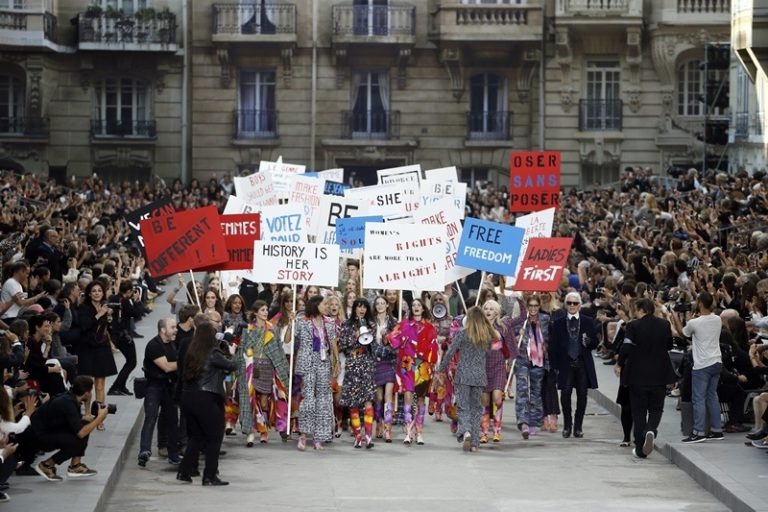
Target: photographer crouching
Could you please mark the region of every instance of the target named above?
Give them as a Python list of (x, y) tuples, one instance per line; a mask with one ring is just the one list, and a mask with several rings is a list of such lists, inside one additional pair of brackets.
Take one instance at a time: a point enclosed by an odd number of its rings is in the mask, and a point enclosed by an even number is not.
[(49, 481), (61, 481), (62, 477), (57, 475), (57, 466), (71, 459), (67, 472), (69, 478), (94, 476), (96, 472), (85, 465), (81, 460), (85, 453), (90, 433), (104, 421), (110, 411), (108, 405), (97, 402), (93, 403), (94, 414), (95, 418), (89, 422), (85, 422), (81, 413), (81, 404), (90, 403), (94, 382), (92, 378), (87, 376), (77, 376), (74, 381), (70, 390), (51, 399), (38, 408), (31, 416), (31, 426), (19, 435), (20, 459), (26, 464), (32, 464), (37, 453), (59, 450), (52, 456), (33, 467), (38, 473)]
[(187, 429), (189, 437), (186, 450), (176, 479), (190, 484), (195, 471), (200, 452), (204, 448), (205, 456), (205, 468), (203, 474), (202, 486), (228, 486), (228, 482), (220, 480), (218, 476), (218, 458), (224, 434), (224, 379), (227, 373), (235, 371), (236, 365), (232, 359), (236, 346), (225, 341), (217, 341), (216, 330), (213, 324), (207, 322), (199, 325), (196, 329), (183, 364), (183, 385), (182, 408), (186, 417)]

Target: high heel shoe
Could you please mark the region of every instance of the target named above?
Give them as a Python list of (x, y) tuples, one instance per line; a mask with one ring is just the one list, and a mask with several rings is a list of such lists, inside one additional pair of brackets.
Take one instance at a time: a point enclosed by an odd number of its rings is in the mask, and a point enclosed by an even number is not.
[(306, 438), (303, 436), (301, 436), (298, 441), (297, 445), (297, 449), (300, 451), (305, 451), (306, 447)]
[(384, 435), (385, 443), (390, 443), (392, 442), (391, 433), (391, 425), (387, 425), (385, 426)]
[(325, 449), (322, 442), (318, 441), (315, 441), (314, 444), (314, 450), (319, 451), (324, 451)]
[(246, 446), (250, 448), (251, 447), (253, 447), (255, 438), (255, 434), (253, 433), (249, 433), (246, 440)]
[(362, 448), (362, 436), (359, 434), (358, 433), (355, 437), (354, 444), (354, 448), (358, 449), (361, 448)]
[(365, 447), (366, 449), (370, 449), (374, 447), (374, 444), (371, 437), (369, 436), (365, 436)]

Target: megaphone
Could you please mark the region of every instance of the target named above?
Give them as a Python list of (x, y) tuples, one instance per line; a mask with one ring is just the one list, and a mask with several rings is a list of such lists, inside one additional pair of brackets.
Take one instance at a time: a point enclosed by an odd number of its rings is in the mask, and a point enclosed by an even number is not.
[(357, 340), (359, 344), (363, 345), (367, 345), (371, 344), (374, 338), (373, 334), (368, 327), (364, 319), (361, 319), (360, 322), (359, 334)]
[(465, 328), (466, 328), (467, 324), (467, 319), (469, 318), (465, 315), (462, 319), (462, 327)]
[(438, 303), (433, 306), (432, 311), (432, 315), (436, 320), (440, 320), (446, 317), (448, 311), (445, 305), (441, 303)]

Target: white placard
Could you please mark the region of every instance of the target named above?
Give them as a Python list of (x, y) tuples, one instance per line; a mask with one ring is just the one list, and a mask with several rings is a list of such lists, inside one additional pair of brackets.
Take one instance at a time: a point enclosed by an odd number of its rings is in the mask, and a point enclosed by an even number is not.
[(254, 266), (253, 273), (257, 282), (296, 284), (312, 284), (318, 286), (337, 287), (339, 278), (339, 261), (340, 253), (338, 245), (330, 244), (295, 243), (269, 242), (262, 240), (254, 242)]
[(413, 225), (385, 223), (366, 223), (363, 287), (367, 289), (387, 289), (443, 291), (445, 282), (444, 248), (446, 227), (438, 225), (422, 225), (415, 229)]
[(457, 168), (454, 166), (447, 167), (427, 170), (424, 171), (424, 178), (428, 180), (445, 181), (459, 182)]
[(431, 204), (438, 201), (444, 197), (452, 197), (460, 219), (465, 218), (467, 186), (466, 183), (445, 181), (429, 180), (424, 179), (421, 183), (420, 194), (420, 201), (422, 206)]
[(261, 161), (259, 167), (259, 172), (267, 172), (271, 175), (274, 186), (275, 193), (279, 199), (284, 199), (288, 198), (289, 186), (288, 180), (290, 175), (303, 174), (305, 171), (305, 166), (295, 164), (283, 163), (281, 155), (276, 162), (265, 161)]
[(520, 255), (515, 272), (515, 276), (511, 276), (512, 278), (509, 284), (513, 284), (522, 263), (523, 258), (526, 252), (528, 243), (531, 238), (547, 238), (551, 237), (554, 223), (555, 208), (548, 209), (539, 211), (526, 215), (518, 217), (515, 221), (515, 226), (524, 229), (525, 231), (522, 241)]
[(301, 243), (306, 242), (308, 232), (304, 218), (304, 209), (302, 205), (298, 204), (286, 204), (262, 208), (260, 211), (261, 215), (261, 240), (268, 241)]
[(399, 167), (377, 170), (378, 183), (383, 185), (390, 184), (397, 184), (402, 186), (408, 198), (406, 205), (406, 213), (412, 216), (419, 206), (419, 197), (421, 177), (421, 168), (419, 164)]
[(315, 234), (317, 243), (330, 244), (334, 244), (336, 239), (336, 220), (339, 218), (362, 216), (366, 215), (365, 209), (355, 200), (345, 197), (324, 195), (321, 201), (320, 208), (317, 210), (312, 223), (313, 229), (309, 232)]
[(242, 214), (257, 213), (259, 209), (258, 206), (254, 206), (250, 205), (244, 201), (240, 198), (234, 195), (230, 195), (223, 211), (223, 215), (238, 214)]
[[(414, 218), (416, 224), (440, 225), (445, 226), (446, 236), (444, 260), (445, 272), (445, 285), (454, 282), (475, 272), (476, 270), (463, 267), (456, 265), (456, 255), (463, 228), (452, 198), (445, 197), (427, 206), (422, 205)], [(421, 226), (416, 230), (421, 232)]]
[(325, 180), (320, 178), (297, 175), (293, 175), (288, 178), (289, 185), (288, 204), (297, 204), (303, 206), (304, 216), (304, 221), (306, 225), (307, 233), (311, 230), (313, 219), (315, 214), (320, 207), (321, 199), (324, 194), (324, 188)]
[(234, 177), (236, 196), (247, 204), (255, 207), (270, 206), (278, 204), (278, 200), (276, 195), (272, 178), (269, 173), (258, 172), (245, 177)]
[(406, 206), (408, 197), (403, 187), (399, 184), (391, 184), (389, 185), (377, 185), (365, 187), (351, 188), (345, 190), (345, 197), (358, 201), (362, 208), (366, 209), (366, 215), (381, 215), (385, 217), (401, 217), (410, 215), (406, 211)]
[(344, 168), (337, 168), (335, 169), (330, 169), (318, 172), (318, 177), (327, 181), (332, 181), (342, 183), (344, 182)]

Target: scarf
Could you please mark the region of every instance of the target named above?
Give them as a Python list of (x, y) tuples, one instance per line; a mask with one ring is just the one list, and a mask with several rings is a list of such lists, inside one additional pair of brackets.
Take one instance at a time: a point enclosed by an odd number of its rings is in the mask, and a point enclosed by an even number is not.
[(529, 321), (528, 332), (528, 338), (527, 351), (529, 359), (533, 366), (542, 367), (544, 366), (544, 354), (543, 337), (540, 326), (538, 322), (534, 324)]

